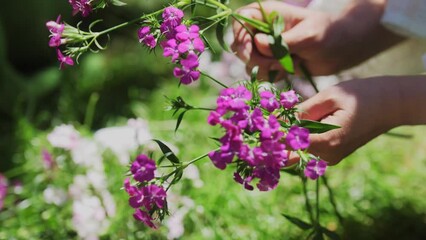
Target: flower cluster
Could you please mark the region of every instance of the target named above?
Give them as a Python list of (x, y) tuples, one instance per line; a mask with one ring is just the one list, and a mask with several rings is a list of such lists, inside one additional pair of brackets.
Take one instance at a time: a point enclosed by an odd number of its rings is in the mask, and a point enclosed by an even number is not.
[[(235, 87), (222, 90), (217, 100), (217, 108), (209, 114), (208, 121), (210, 125), (219, 125), (224, 128), (226, 133), (220, 140), (221, 146), (219, 150), (210, 152), (209, 156), (215, 166), (221, 169), (225, 169), (227, 165), (233, 163), (237, 165), (234, 179), (249, 190), (253, 190), (251, 183), (254, 179), (258, 179), (257, 188), (262, 191), (269, 191), (276, 187), (280, 178), (280, 170), (287, 165), (289, 151), (305, 150), (309, 145), (309, 130), (287, 122), (276, 117), (294, 114), (294, 106), (298, 102), (298, 98), (294, 91), (282, 92), (278, 99), (277, 94), (271, 91), (251, 92), (244, 86)], [(313, 179), (323, 174), (325, 169), (323, 161), (314, 166), (308, 165), (305, 172), (307, 176)]]
[(149, 26), (144, 26), (139, 29), (138, 33), (139, 41), (142, 42), (151, 49), (157, 45), (157, 40), (160, 36), (164, 36), (165, 38), (160, 44), (163, 49), (163, 57), (170, 57), (172, 62), (181, 65), (174, 68), (173, 73), (175, 77), (180, 78), (180, 82), (187, 85), (200, 78), (200, 72), (198, 71), (199, 61), (198, 57), (205, 49), (204, 44), (200, 37), (200, 28), (196, 25), (192, 25), (188, 26), (183, 23), (183, 19), (184, 15), (183, 11), (177, 8), (171, 6), (165, 8), (162, 14), (162, 20), (158, 31), (152, 31)]
[(154, 212), (158, 212), (160, 217), (165, 215), (166, 209), (166, 192), (163, 187), (151, 182), (155, 178), (154, 173), (156, 169), (155, 161), (149, 158), (147, 155), (140, 154), (132, 164), (130, 170), (133, 176), (133, 179), (138, 183), (135, 185), (131, 185), (130, 178), (125, 178), (124, 187), (129, 196), (129, 203), (131, 207), (135, 209), (135, 213), (133, 215), (135, 219), (142, 222), (146, 225), (152, 228), (156, 228), (153, 217), (152, 216)]
[(57, 21), (49, 21), (46, 23), (46, 27), (47, 27), (51, 34), (50, 35), (49, 46), (56, 49), (58, 61), (60, 62), (60, 69), (62, 69), (64, 65), (64, 64), (69, 65), (74, 65), (74, 63), (73, 59), (69, 56), (64, 55), (60, 49), (59, 50), (59, 46), (64, 44), (67, 43), (67, 39), (63, 37), (63, 35), (65, 28), (65, 24), (61, 22), (61, 16), (59, 15), (56, 20)]

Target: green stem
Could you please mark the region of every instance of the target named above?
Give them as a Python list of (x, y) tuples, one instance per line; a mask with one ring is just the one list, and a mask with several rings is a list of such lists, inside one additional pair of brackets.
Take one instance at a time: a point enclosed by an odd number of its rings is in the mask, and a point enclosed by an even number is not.
[(87, 106), (85, 115), (84, 124), (88, 129), (90, 129), (92, 125), (94, 116), (95, 114), (96, 105), (99, 99), (99, 94), (96, 92), (95, 92), (90, 95), (90, 98)]
[(207, 74), (201, 71), (200, 70), (201, 75), (202, 75), (209, 78), (210, 79), (219, 85), (225, 88), (229, 88), (229, 87), (222, 83), (218, 80)]
[(158, 10), (149, 14), (143, 15), (139, 17), (129, 21), (104, 30), (98, 33), (98, 36), (109, 33), (118, 29), (131, 25), (140, 21), (159, 14), (163, 12), (164, 9), (159, 9), (161, 10)]
[(231, 15), (232, 14), (232, 10), (230, 9), (223, 11), (215, 15), (208, 17), (207, 19), (211, 20), (220, 19), (217, 22)]
[(202, 159), (207, 156), (208, 156), (208, 155), (210, 152), (219, 150), (221, 148), (217, 148), (217, 149), (210, 151), (209, 152), (202, 155), (190, 161), (183, 164), (182, 165), (183, 169), (184, 169), (190, 165)]
[[(209, 3), (218, 7), (224, 10), (228, 10), (229, 8), (229, 10), (231, 9), (227, 6), (218, 1), (214, 0), (207, 0), (207, 3)], [(199, 2), (203, 2), (204, 4), (204, 1), (197, 1), (197, 3)]]
[(315, 221), (312, 211), (312, 208), (310, 204), (307, 192), (306, 179), (305, 179), (302, 177), (301, 177), (303, 189), (303, 191), (305, 199), (305, 205), (307, 212), (308, 212), (311, 223), (313, 224)]
[(332, 189), (328, 183), (326, 176), (323, 176), (321, 177), (324, 183), (324, 184), (328, 191), (329, 196), (329, 200), (331, 204), (333, 207), (334, 212), (341, 226), (343, 226), (344, 220), (344, 219), (340, 213), (337, 207), (336, 200), (335, 202), (334, 194)]
[(320, 202), (319, 197), (319, 179), (317, 179), (316, 182), (316, 222), (315, 224), (318, 228), (320, 225), (320, 219), (319, 202)]

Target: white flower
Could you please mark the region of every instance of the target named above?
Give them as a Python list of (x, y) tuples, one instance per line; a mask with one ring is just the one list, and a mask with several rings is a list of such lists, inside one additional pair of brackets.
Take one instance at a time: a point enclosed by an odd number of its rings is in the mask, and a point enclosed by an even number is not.
[(98, 142), (104, 147), (109, 148), (116, 154), (119, 159), (120, 163), (125, 164), (129, 164), (130, 152), (131, 152), (137, 149), (137, 147), (150, 141), (152, 137), (146, 125), (139, 123), (134, 123), (134, 126), (125, 126), (104, 128), (97, 131), (94, 136), (94, 139)]
[(103, 168), (101, 152), (95, 142), (89, 139), (81, 139), (78, 143), (78, 145), (72, 149), (71, 153), (73, 161), (77, 164), (80, 165), (99, 170), (103, 170)]
[(48, 140), (52, 146), (69, 150), (73, 149), (78, 143), (80, 136), (79, 132), (71, 125), (67, 125), (63, 124), (61, 125), (54, 128), (54, 129), (47, 137)]
[(73, 226), (77, 233), (80, 238), (84, 239), (97, 239), (106, 229), (109, 225), (109, 222), (107, 218), (106, 213), (99, 198), (92, 196), (85, 195), (81, 199), (74, 201), (73, 206), (73, 216), (72, 220)]
[(50, 204), (54, 204), (58, 206), (61, 206), (67, 199), (67, 194), (63, 189), (54, 187), (52, 186), (48, 186), (43, 192), (43, 196), (46, 203)]

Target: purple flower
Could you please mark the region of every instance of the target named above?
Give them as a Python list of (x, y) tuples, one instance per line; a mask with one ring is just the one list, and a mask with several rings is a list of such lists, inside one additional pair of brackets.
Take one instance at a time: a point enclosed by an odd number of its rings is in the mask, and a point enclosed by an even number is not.
[(57, 47), (66, 42), (66, 40), (64, 39), (62, 39), (62, 34), (64, 30), (65, 26), (64, 24), (60, 23), (61, 16), (59, 15), (57, 18), (56, 22), (54, 21), (48, 21), (46, 24), (46, 26), (51, 33), (49, 42), (49, 46), (52, 47)]
[(91, 1), (89, 0), (69, 0), (69, 2), (71, 5), (73, 9), (73, 10), (72, 14), (75, 15), (79, 12), (81, 12), (81, 15), (84, 17), (88, 16), (92, 11)]
[(277, 141), (270, 140), (266, 140), (261, 143), (260, 147), (255, 147), (253, 151), (253, 152), (255, 156), (255, 165), (259, 166), (260, 165), (266, 165), (273, 168), (279, 169), (284, 166), (286, 165), (287, 159), (287, 152), (285, 149), (285, 145)]
[(196, 70), (188, 69), (184, 67), (182, 68), (175, 67), (173, 71), (173, 73), (175, 77), (180, 78), (180, 82), (183, 84), (187, 85), (199, 79), (200, 75), (200, 72)]
[(175, 27), (179, 25), (180, 25), (181, 22), (184, 15), (183, 11), (175, 7), (171, 6), (165, 8), (162, 14), (163, 22), (164, 23), (166, 23), (171, 26)]
[(7, 194), (8, 188), (8, 183), (6, 177), (1, 174), (0, 175), (0, 211), (4, 206), (4, 200)]
[(65, 25), (61, 23), (60, 24), (61, 16), (60, 14), (55, 21), (48, 21), (46, 24), (46, 26), (51, 33), (53, 34), (57, 34), (61, 35), (62, 34), (65, 27)]
[(166, 57), (171, 57), (172, 62), (176, 62), (178, 59), (180, 55), (177, 48), (178, 45), (176, 39), (171, 39), (161, 42), (161, 46), (163, 49), (163, 56)]
[(180, 42), (178, 46), (178, 50), (181, 54), (194, 51), (203, 52), (205, 47), (203, 41), (200, 39), (199, 34), (199, 27), (196, 25), (192, 25), (188, 28), (186, 25), (182, 24), (175, 28), (176, 33), (175, 38)]
[(198, 60), (198, 56), (196, 54), (192, 53), (189, 53), (186, 59), (182, 59), (180, 62), (183, 67), (189, 69), (193, 69), (197, 68), (199, 64)]
[(261, 140), (274, 138), (281, 137), (280, 134), (275, 134), (280, 131), (279, 130), (281, 126), (279, 122), (275, 116), (274, 115), (270, 115), (268, 119), (269, 120), (265, 120), (262, 115), (262, 117), (258, 117), (254, 119), (254, 122), (255, 128), (261, 131)]
[(322, 160), (317, 160), (313, 159), (308, 162), (304, 171), (305, 176), (313, 180), (317, 179), (320, 176), (324, 175), (325, 172), (327, 167), (327, 162), (326, 162)]
[(260, 93), (261, 100), (260, 98), (260, 105), (264, 108), (269, 112), (273, 112), (274, 110), (279, 108), (280, 106), (273, 93), (269, 91), (264, 91)]
[(304, 149), (308, 148), (310, 143), (309, 138), (309, 130), (305, 128), (296, 126), (292, 126), (289, 130), (289, 131), (286, 137), (286, 143), (294, 150)]
[(207, 121), (210, 125), (214, 126), (222, 122), (222, 117), (221, 119), (222, 114), (221, 116), (218, 112), (214, 111), (211, 111), (208, 117)]
[(131, 167), (130, 171), (131, 169), (132, 174), (134, 174), (134, 179), (140, 182), (149, 181), (153, 179), (154, 177), (154, 172), (156, 169), (155, 161), (149, 158), (146, 155), (142, 154), (138, 156), (137, 156), (136, 160), (132, 163)]
[(181, 24), (184, 15), (183, 11), (177, 8), (171, 6), (166, 8), (165, 8), (162, 14), (163, 21), (160, 26), (160, 29), (161, 33), (165, 35), (167, 39), (172, 39), (176, 36), (176, 32), (175, 28), (179, 25)]
[(226, 168), (227, 164), (231, 164), (235, 154), (232, 152), (224, 152), (220, 150), (217, 151), (213, 151), (208, 154), (209, 157), (212, 161), (214, 165), (218, 168), (222, 170)]
[(253, 186), (249, 184), (252, 180), (253, 179), (252, 176), (249, 176), (243, 179), (239, 173), (237, 172), (235, 172), (234, 175), (234, 180), (239, 183), (243, 185), (245, 189), (250, 190), (248, 191), (252, 191), (254, 188)]
[(142, 188), (141, 191), (143, 195), (143, 204), (148, 211), (150, 211), (154, 206), (154, 205), (161, 209), (162, 208), (164, 207), (167, 194), (163, 188), (163, 187), (153, 184)]
[(137, 220), (142, 222), (147, 226), (153, 229), (156, 229), (157, 227), (153, 222), (154, 219), (146, 212), (139, 209), (136, 209), (134, 215), (133, 213), (133, 217)]
[(248, 107), (249, 106), (245, 103), (250, 100), (251, 100), (252, 96), (251, 92), (247, 90), (244, 86), (240, 86), (236, 88), (229, 88), (223, 89), (220, 93), (220, 95), (217, 100), (218, 110), (219, 111), (224, 111), (228, 110), (237, 111), (243, 109), (247, 109)]
[(175, 28), (176, 34), (175, 38), (180, 41), (182, 42), (187, 40), (191, 40), (197, 38), (199, 38), (199, 27), (196, 25), (192, 25), (188, 28), (186, 25), (182, 24)]
[(291, 91), (283, 92), (280, 95), (280, 102), (283, 107), (287, 109), (289, 109), (295, 106), (299, 101), (298, 97), (294, 90), (289, 90)]
[(254, 151), (249, 145), (243, 144), (242, 144), (237, 154), (239, 159), (240, 159), (244, 161), (250, 165), (250, 166), (254, 166), (256, 159), (255, 161), (256, 155), (255, 157)]
[(73, 59), (69, 56), (64, 56), (60, 50), (58, 48), (57, 50), (57, 56), (58, 60), (60, 63), (60, 69), (63, 69), (64, 68), (64, 64), (72, 66), (74, 65), (74, 63)]
[(139, 41), (141, 44), (142, 42), (150, 48), (155, 48), (155, 47), (157, 43), (155, 38), (154, 35), (150, 33), (150, 27), (148, 26), (143, 26), (145, 27), (141, 27), (138, 31), (138, 35)]
[(124, 182), (124, 188), (127, 193), (132, 197), (137, 195), (138, 193), (139, 195), (139, 191), (137, 187), (131, 185), (130, 183), (130, 179), (128, 178), (126, 178)]
[(256, 186), (257, 186), (260, 191), (269, 191), (275, 189), (278, 184), (280, 178), (280, 174), (279, 169), (266, 166), (259, 166), (258, 168), (257, 166), (253, 172), (253, 176), (260, 179), (260, 180)]

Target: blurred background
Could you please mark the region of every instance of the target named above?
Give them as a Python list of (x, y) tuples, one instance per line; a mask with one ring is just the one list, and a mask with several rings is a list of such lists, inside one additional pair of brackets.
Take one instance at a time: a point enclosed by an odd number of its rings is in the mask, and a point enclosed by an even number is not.
[[(54, 127), (63, 123), (72, 125), (88, 138), (100, 129), (126, 125), (129, 118), (140, 118), (146, 123), (145, 128), (154, 138), (164, 140), (175, 146), (181, 159), (190, 160), (211, 150), (216, 145), (207, 138), (219, 135), (217, 129), (206, 128), (207, 112), (188, 113), (178, 132), (174, 134), (175, 120), (170, 112), (163, 111), (167, 105), (165, 96), (172, 98), (181, 96), (193, 105), (212, 107), (219, 90), (205, 78), (193, 86), (180, 88), (171, 73), (173, 66), (157, 52), (151, 54), (137, 42), (136, 26), (114, 32), (106, 51), (84, 54), (76, 66), (59, 71), (55, 50), (48, 47), (48, 32), (45, 23), (56, 18), (59, 13), (66, 22), (76, 26), (81, 17), (71, 17), (71, 8), (67, 1), (40, 0), (27, 0), (24, 5), (19, 1), (3, 2), (0, 12), (0, 170), (8, 179), (10, 187), (3, 207), (0, 211), (0, 239), (88, 239), (77, 230), (72, 218), (72, 201), (61, 206), (46, 202), (44, 195), (46, 187), (55, 184), (38, 165), (42, 162), (42, 149), (49, 149), (46, 136)], [(219, 171), (206, 159), (186, 173), (187, 177), (175, 190), (177, 216), (156, 232), (134, 222), (121, 184), (127, 167), (118, 163), (116, 157), (107, 152), (102, 155), (107, 179), (105, 183), (112, 195), (118, 213), (110, 216), (108, 228), (98, 232), (96, 236), (102, 239), (302, 239), (307, 235), (283, 217), (284, 213), (307, 220), (300, 181), (297, 177), (283, 175), (279, 188), (269, 193), (244, 191), (240, 185), (233, 183), (231, 170)], [(426, 149), (425, 126), (397, 128), (390, 134), (381, 136), (350, 156), (340, 164), (329, 169), (329, 183), (334, 190), (338, 215), (331, 204), (326, 187), (321, 189), (321, 212), (323, 225), (341, 235), (343, 239), (426, 239)], [(339, 81), (352, 78), (382, 74), (398, 74), (417, 73), (422, 67), (421, 59), (415, 56), (426, 52), (424, 42), (414, 40), (360, 66), (338, 75), (317, 80), (322, 88)], [(126, 0), (127, 7), (109, 7), (90, 16), (87, 21), (103, 19), (95, 28), (103, 29), (164, 6), (168, 1), (148, 1)], [(244, 66), (234, 59), (217, 52), (209, 54), (204, 64), (218, 76), (227, 71), (232, 79), (244, 75)], [(317, 4), (313, 7), (329, 11), (338, 11), (338, 5)], [(58, 176), (67, 179), (73, 178), (69, 172), (57, 172)], [(408, 60), (394, 67), (394, 56)], [(234, 6), (242, 6), (250, 0), (231, 1)], [(309, 197), (314, 197), (314, 183), (309, 188)], [(219, 64), (221, 59), (233, 64)]]

